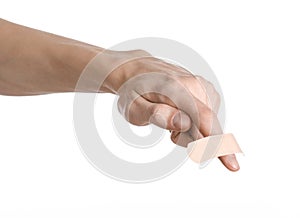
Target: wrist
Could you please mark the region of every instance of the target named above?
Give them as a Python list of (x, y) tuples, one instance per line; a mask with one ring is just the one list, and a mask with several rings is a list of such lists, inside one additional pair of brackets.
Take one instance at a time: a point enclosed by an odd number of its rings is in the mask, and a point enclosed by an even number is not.
[(71, 40), (69, 41), (55, 40), (49, 44), (49, 57), (53, 64), (53, 68), (58, 70), (65, 81), (62, 85), (63, 91), (74, 91), (77, 83), (84, 69), (87, 65), (102, 49), (94, 46), (88, 45)]
[[(72, 42), (61, 42), (52, 47), (54, 51), (52, 55), (56, 60), (55, 62), (57, 66), (54, 68), (63, 69), (63, 72), (67, 73), (68, 79), (64, 85), (65, 91), (95, 92), (101, 92), (117, 94), (120, 87), (129, 79), (140, 72), (140, 67), (139, 60), (143, 57), (151, 55), (144, 51), (139, 50), (127, 51), (118, 51), (104, 50), (100, 48), (70, 41)], [(76, 83), (80, 80), (79, 85)]]
[(142, 60), (143, 58), (151, 56), (151, 54), (145, 51), (141, 50), (133, 50), (131, 51), (105, 51), (106, 54), (103, 55), (103, 59), (107, 59), (105, 62), (106, 66), (105, 75), (105, 79), (102, 88), (109, 91), (111, 93), (117, 94), (120, 87), (128, 80), (138, 74), (143, 73), (143, 65)]

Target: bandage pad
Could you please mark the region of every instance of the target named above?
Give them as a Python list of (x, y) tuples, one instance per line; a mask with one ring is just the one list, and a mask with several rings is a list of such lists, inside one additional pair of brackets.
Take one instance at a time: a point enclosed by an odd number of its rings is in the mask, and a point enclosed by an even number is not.
[(188, 154), (191, 160), (192, 160), (197, 163), (203, 163), (213, 158), (230, 154), (239, 153), (243, 153), (238, 144), (233, 134), (229, 133), (229, 134), (216, 135), (203, 138), (192, 142), (188, 144), (187, 149)]

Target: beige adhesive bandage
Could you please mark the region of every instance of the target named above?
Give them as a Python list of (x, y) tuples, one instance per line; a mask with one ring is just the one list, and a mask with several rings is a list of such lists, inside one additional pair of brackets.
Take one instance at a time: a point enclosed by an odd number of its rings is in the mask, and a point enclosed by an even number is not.
[(192, 160), (197, 163), (202, 163), (207, 161), (213, 158), (230, 154), (239, 153), (243, 153), (238, 144), (233, 134), (228, 134), (216, 135), (203, 138), (192, 142), (188, 144), (187, 149), (188, 154), (191, 159)]

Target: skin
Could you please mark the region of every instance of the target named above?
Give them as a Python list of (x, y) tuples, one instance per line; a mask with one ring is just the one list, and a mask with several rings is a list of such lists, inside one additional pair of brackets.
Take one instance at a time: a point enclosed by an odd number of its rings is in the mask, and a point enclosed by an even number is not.
[[(191, 141), (208, 136), (222, 133), (217, 116), (220, 100), (219, 96), (212, 84), (201, 77), (193, 75), (185, 69), (152, 56), (147, 52), (142, 50), (126, 51), (111, 51), (81, 42), (22, 26), (0, 19), (0, 95), (20, 96), (79, 91), (84, 92), (112, 93), (120, 96), (118, 104), (119, 111), (130, 123), (141, 126), (152, 123), (160, 127), (170, 130), (172, 142), (185, 147)], [(99, 56), (100, 60), (95, 66), (97, 77), (103, 77), (104, 83), (96, 90), (90, 88), (96, 79), (91, 76), (85, 81), (85, 85), (75, 90), (79, 78), (82, 72), (91, 61), (99, 53), (103, 54)], [(231, 171), (239, 171), (239, 165), (234, 154), (219, 157), (224, 166)], [(107, 76), (109, 66), (118, 66)]]

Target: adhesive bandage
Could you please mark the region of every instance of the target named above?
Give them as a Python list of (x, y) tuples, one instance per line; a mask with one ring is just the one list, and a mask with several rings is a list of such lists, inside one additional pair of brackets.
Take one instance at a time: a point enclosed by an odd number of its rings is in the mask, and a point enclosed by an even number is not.
[(191, 160), (192, 160), (197, 163), (203, 163), (213, 158), (230, 154), (239, 153), (243, 153), (238, 144), (233, 134), (229, 133), (229, 134), (216, 135), (203, 138), (192, 142), (188, 144), (187, 149), (188, 154)]

